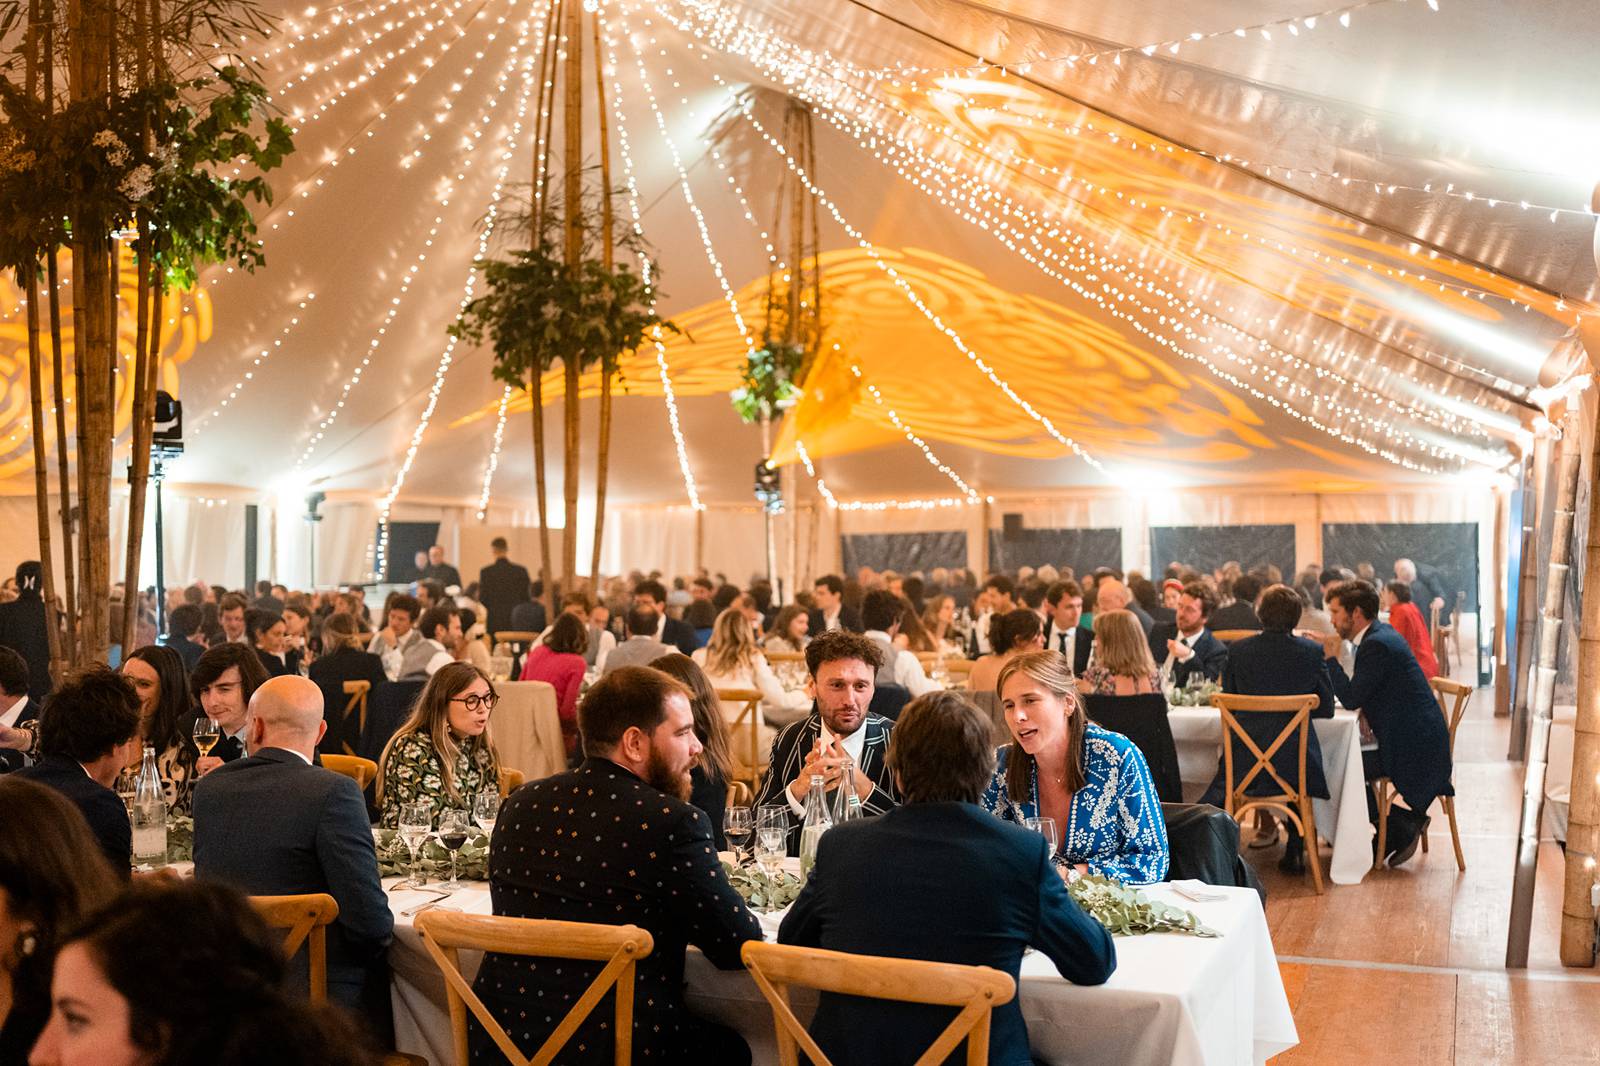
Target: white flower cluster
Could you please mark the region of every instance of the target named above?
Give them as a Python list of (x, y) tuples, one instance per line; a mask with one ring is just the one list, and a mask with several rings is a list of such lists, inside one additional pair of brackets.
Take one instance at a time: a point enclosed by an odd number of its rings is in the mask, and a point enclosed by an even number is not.
[(129, 150), (122, 140), (111, 130), (102, 130), (94, 135), (92, 142), (94, 146), (104, 149), (107, 161), (112, 166), (118, 168), (126, 166), (131, 157)]
[(118, 184), (118, 191), (131, 203), (137, 203), (145, 199), (153, 190), (154, 170), (147, 164), (141, 164), (127, 173)]

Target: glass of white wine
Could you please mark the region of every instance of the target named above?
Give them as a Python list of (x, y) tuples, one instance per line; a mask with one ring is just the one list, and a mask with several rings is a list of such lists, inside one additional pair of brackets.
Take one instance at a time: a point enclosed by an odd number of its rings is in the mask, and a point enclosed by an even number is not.
[(221, 736), (220, 728), (217, 722), (206, 714), (202, 713), (195, 720), (192, 732), (192, 740), (201, 757), (209, 756), (212, 750), (219, 741)]
[(501, 803), (501, 798), (498, 789), (486, 789), (476, 794), (473, 806), (473, 819), (487, 836), (492, 836)]
[(398, 887), (423, 888), (427, 882), (417, 873), (417, 857), (418, 849), (432, 833), (432, 819), (431, 806), (426, 802), (402, 804), (398, 822), (398, 830), (401, 841), (408, 849), (410, 856), (410, 875)]
[(1047, 840), (1049, 847), (1049, 854), (1053, 858), (1058, 849), (1058, 842), (1057, 827), (1055, 819), (1048, 817), (1033, 817), (1025, 819), (1024, 824), (1028, 829), (1039, 833)]

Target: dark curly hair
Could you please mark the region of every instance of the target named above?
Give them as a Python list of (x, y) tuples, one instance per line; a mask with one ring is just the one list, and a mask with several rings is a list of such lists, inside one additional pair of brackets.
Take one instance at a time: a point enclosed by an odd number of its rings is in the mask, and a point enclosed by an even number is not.
[(40, 752), (47, 755), (61, 755), (82, 763), (93, 762), (138, 735), (140, 725), (139, 700), (131, 683), (106, 665), (96, 663), (73, 672), (49, 698), (40, 714)]
[(861, 635), (843, 630), (829, 630), (815, 637), (807, 646), (805, 652), (808, 671), (814, 679), (821, 666), (831, 661), (851, 659), (863, 662), (875, 672), (884, 665), (884, 657), (882, 651), (876, 643)]

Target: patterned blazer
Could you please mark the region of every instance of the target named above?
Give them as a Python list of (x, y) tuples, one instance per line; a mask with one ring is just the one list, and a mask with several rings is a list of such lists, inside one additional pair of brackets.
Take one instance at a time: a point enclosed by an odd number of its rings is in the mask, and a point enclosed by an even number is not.
[[(821, 722), (819, 715), (815, 712), (787, 726), (774, 739), (768, 767), (753, 802), (757, 809), (765, 805), (783, 806), (789, 813), (788, 853), (798, 855), (802, 819), (794, 811), (785, 794), (788, 786), (799, 774), (820, 734)], [(867, 815), (881, 815), (898, 805), (899, 800), (886, 759), (893, 722), (883, 716), (867, 713), (861, 727), (867, 733), (856, 771), (873, 781), (873, 791), (862, 804)], [(831, 809), (834, 795), (830, 793), (828, 800)]]

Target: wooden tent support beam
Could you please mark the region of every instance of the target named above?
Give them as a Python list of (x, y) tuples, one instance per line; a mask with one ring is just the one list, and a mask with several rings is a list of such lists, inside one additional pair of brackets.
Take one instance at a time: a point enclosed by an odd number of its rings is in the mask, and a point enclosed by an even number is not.
[(1545, 600), (1540, 618), (1536, 674), (1530, 699), (1530, 724), (1506, 956), (1506, 968), (1526, 968), (1527, 962), (1545, 785), (1557, 659), (1569, 573), (1575, 503), (1582, 456), (1579, 424), (1576, 412), (1569, 410), (1563, 425), (1555, 503), (1551, 521), (1551, 547)]
[(1596, 956), (1596, 908), (1593, 894), (1598, 883), (1595, 854), (1600, 848), (1600, 705), (1600, 590), (1600, 506), (1594, 505), (1600, 473), (1600, 425), (1597, 425), (1592, 447), (1589, 488), (1590, 503), (1585, 545), (1584, 589), (1591, 593), (1582, 599), (1578, 637), (1576, 708), (1560, 944), (1560, 959), (1565, 966), (1594, 967)]
[(1541, 433), (1535, 440), (1532, 462), (1525, 467), (1524, 492), (1521, 535), (1523, 539), (1517, 621), (1517, 654), (1508, 760), (1523, 761), (1527, 753), (1528, 720), (1536, 626), (1537, 573), (1539, 542), (1538, 530), (1545, 493), (1549, 491), (1550, 437)]
[[(582, 208), (582, 87), (583, 73), (582, 6), (574, 0), (568, 0), (563, 9), (563, 35), (565, 46), (563, 119), (564, 123), (563, 182), (564, 259), (570, 269), (577, 270), (583, 251)], [(563, 365), (564, 391), (564, 500), (565, 528), (562, 540), (562, 591), (574, 589), (577, 576), (576, 564), (581, 443), (580, 392), (581, 366), (578, 359), (566, 359)]]
[(1493, 648), (1494, 678), (1494, 698), (1493, 713), (1496, 718), (1508, 717), (1510, 713), (1510, 679), (1508, 675), (1506, 617), (1507, 586), (1514, 577), (1507, 572), (1509, 539), (1509, 489), (1496, 488), (1494, 492), (1495, 507), (1493, 537), (1493, 614), (1495, 638)]

